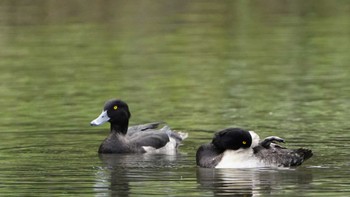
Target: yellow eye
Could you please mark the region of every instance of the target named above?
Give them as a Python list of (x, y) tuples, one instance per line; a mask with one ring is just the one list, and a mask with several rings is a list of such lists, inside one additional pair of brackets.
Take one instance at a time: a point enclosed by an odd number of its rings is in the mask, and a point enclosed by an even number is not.
[(118, 106), (114, 106), (113, 109), (116, 110), (118, 109)]
[(242, 144), (246, 144), (246, 141), (242, 141)]

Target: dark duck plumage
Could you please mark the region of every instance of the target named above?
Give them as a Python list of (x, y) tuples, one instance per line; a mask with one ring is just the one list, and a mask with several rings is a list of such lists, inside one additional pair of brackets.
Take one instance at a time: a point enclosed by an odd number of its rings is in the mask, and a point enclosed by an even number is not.
[(113, 100), (107, 101), (101, 114), (89, 124), (93, 126), (97, 126), (110, 121), (110, 133), (100, 146), (98, 152), (101, 153), (144, 153), (148, 152), (155, 153), (172, 153), (176, 151), (181, 141), (187, 137), (187, 133), (175, 132), (171, 131), (167, 125), (160, 129), (157, 129), (163, 122), (158, 122), (128, 127), (131, 114), (128, 105), (124, 102), (114, 98)]
[(292, 167), (301, 165), (304, 161), (308, 159), (313, 155), (311, 150), (302, 148), (296, 149), (288, 149), (276, 144), (275, 142), (285, 142), (282, 138), (275, 136), (268, 137), (259, 143), (260, 139), (259, 137), (254, 131), (248, 131), (238, 128), (229, 128), (217, 132), (214, 136), (211, 143), (200, 146), (196, 154), (196, 162), (198, 166), (208, 168), (241, 168), (264, 167)]

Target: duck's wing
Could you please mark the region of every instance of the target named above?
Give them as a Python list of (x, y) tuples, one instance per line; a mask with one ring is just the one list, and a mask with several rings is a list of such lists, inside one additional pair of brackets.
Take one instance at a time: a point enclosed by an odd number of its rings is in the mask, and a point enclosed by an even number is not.
[(169, 142), (169, 138), (168, 134), (164, 132), (160, 132), (159, 130), (148, 129), (147, 131), (138, 132), (133, 134), (133, 135), (128, 137), (129, 142), (134, 145), (138, 147), (151, 147), (155, 149), (158, 149), (164, 146)]
[(164, 122), (152, 122), (154, 123), (150, 123), (138, 125), (132, 126), (128, 128), (127, 135), (131, 136), (135, 134), (136, 133), (152, 129), (157, 129), (162, 124), (164, 124)]
[(284, 143), (285, 141), (284, 139), (277, 136), (269, 136), (271, 137), (267, 137), (258, 144), (262, 146), (265, 148), (270, 148), (272, 142), (272, 145), (278, 145), (274, 143)]
[(265, 138), (258, 146), (254, 147), (253, 146), (254, 154), (255, 156), (263, 162), (268, 165), (282, 167), (288, 167), (297, 166), (301, 165), (304, 161), (310, 158), (313, 154), (311, 150), (302, 148), (296, 149), (288, 149), (273, 142), (283, 142), (285, 141), (281, 138), (274, 136), (270, 136), (272, 137)]

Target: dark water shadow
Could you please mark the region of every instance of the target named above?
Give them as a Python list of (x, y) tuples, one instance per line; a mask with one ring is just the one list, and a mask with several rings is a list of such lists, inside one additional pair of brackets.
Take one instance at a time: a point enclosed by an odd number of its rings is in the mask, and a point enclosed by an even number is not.
[(301, 169), (217, 169), (197, 168), (197, 181), (199, 184), (200, 189), (212, 191), (214, 196), (228, 195), (229, 196), (253, 196), (277, 194), (281, 192), (281, 188), (288, 187), (307, 187), (313, 180), (312, 174), (310, 169), (303, 168)]

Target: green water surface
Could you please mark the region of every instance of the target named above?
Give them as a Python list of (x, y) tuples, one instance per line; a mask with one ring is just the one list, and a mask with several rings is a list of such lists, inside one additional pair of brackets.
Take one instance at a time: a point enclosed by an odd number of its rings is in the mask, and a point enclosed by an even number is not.
[[(350, 5), (348, 1), (259, 0), (193, 1), (155, 1), (59, 0), (40, 1), (0, 0), (0, 7), (0, 172), (0, 196), (15, 196), (215, 196), (220, 195), (239, 196), (350, 196), (349, 144), (350, 140)], [(224, 170), (200, 169), (195, 166), (195, 152), (199, 145), (209, 142), (214, 132), (230, 126), (240, 127), (256, 131), (262, 137), (276, 135), (284, 138), (289, 148), (306, 147), (312, 149), (315, 155), (298, 169), (260, 169)], [(180, 148), (180, 155), (115, 155), (102, 157), (97, 154), (97, 148), (108, 133), (108, 125), (93, 128), (88, 125), (101, 112), (104, 101), (111, 98), (120, 98), (128, 102), (132, 115), (130, 124), (136, 124), (157, 121), (166, 121), (173, 129), (190, 133)]]

